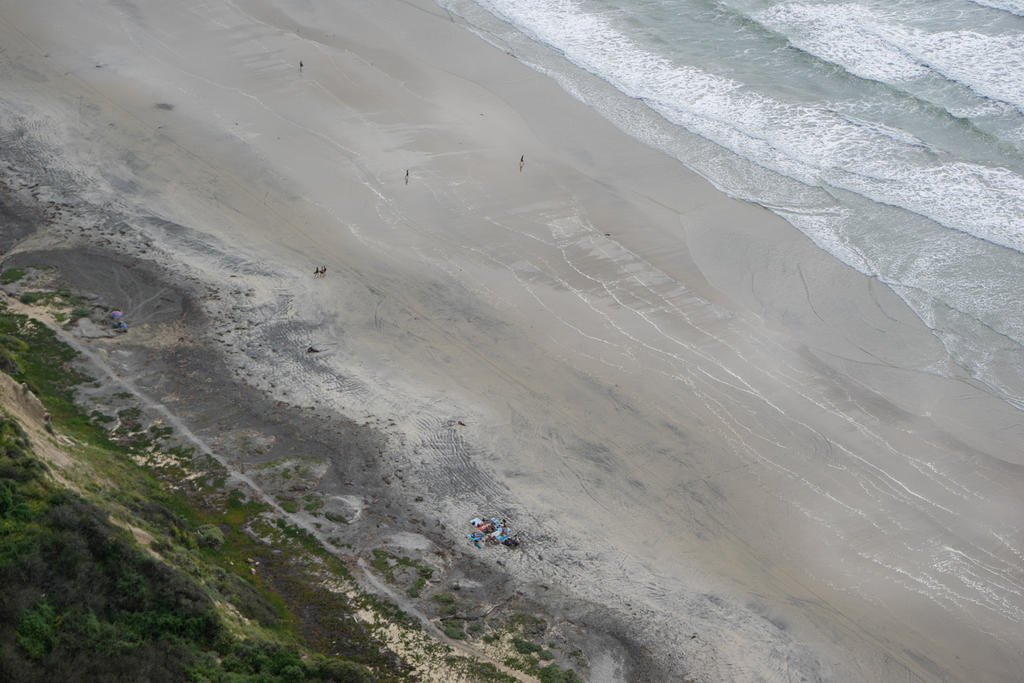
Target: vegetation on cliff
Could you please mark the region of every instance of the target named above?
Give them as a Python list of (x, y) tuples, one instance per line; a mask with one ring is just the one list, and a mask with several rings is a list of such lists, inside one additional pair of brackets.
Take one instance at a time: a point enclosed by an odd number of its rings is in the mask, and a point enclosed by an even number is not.
[[(63, 486), (47, 471), (51, 468), (34, 453), (25, 429), (9, 414), (0, 415), (0, 586), (0, 680), (292, 681), (363, 681), (402, 678), (404, 669), (398, 659), (381, 652), (380, 644), (350, 620), (336, 620), (347, 656), (336, 656), (304, 637), (287, 597), (253, 576), (248, 559), (267, 552), (240, 527), (263, 507), (238, 493), (227, 496), (221, 509), (201, 507), (184, 492), (174, 491), (131, 458), (152, 449), (155, 434), (148, 431), (121, 439), (106, 430), (102, 415), (85, 415), (74, 403), (73, 387), (89, 379), (70, 365), (76, 354), (40, 322), (4, 310), (0, 311), (0, 357), (8, 374), (28, 387), (50, 411), (53, 429), (76, 459), (75, 467), (60, 473), (71, 485)], [(148, 550), (137, 542), (134, 531), (148, 539)], [(316, 600), (330, 606), (330, 594)], [(131, 414), (118, 422), (131, 424)]]
[[(272, 460), (251, 464), (249, 476), (271, 487), (270, 498), (235, 478), (214, 458), (194, 450), (129, 392), (83, 374), (75, 351), (39, 320), (11, 311), (0, 301), (0, 370), (22, 386), (21, 393), (38, 397), (47, 412), (44, 428), (24, 426), (0, 404), (0, 586), (0, 680), (291, 681), (377, 681), (423, 679), (514, 682), (508, 668), (547, 683), (580, 681), (576, 673), (553, 662), (555, 647), (542, 620), (526, 615), (479, 617), (479, 604), (456, 596), (460, 586), (439, 581), (425, 563), (375, 547), (367, 564), (386, 582), (433, 614), (447, 638), (470, 643), (476, 657), (465, 657), (423, 630), (420, 621), (385, 599), (362, 591), (351, 575), (360, 554), (337, 552), (352, 546), (332, 536), (326, 546), (312, 531), (322, 525), (301, 526), (292, 518), (299, 507), (325, 523), (348, 524), (344, 517), (320, 509), (324, 502), (313, 489), (298, 499), (293, 492), (318, 464), (312, 461)], [(34, 292), (27, 306), (42, 306), (49, 318), (68, 329), (79, 317), (105, 317), (65, 290)], [(64, 454), (63, 458), (32, 452), (41, 439)], [(581, 651), (561, 646), (575, 664), (586, 666)], [(255, 432), (247, 449), (260, 454), (263, 446)]]

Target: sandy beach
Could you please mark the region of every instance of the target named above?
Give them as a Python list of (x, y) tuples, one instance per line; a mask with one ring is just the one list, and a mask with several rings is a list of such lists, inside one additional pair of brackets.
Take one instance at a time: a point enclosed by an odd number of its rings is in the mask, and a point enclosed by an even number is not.
[[(500, 35), (483, 40), (430, 1), (82, 2), (0, 2), (0, 138), (5, 176), (62, 212), (54, 230), (16, 245), (15, 252), (99, 247), (172, 273), (196, 292), (204, 328), (195, 343), (227, 366), (233, 379), (271, 399), (311, 411), (304, 429), (328, 429), (334, 416), (377, 425), (387, 439), (378, 463), (389, 491), (470, 553), (466, 520), (481, 513), (508, 517), (523, 533), (523, 552), (476, 557), (500, 568), (521, 591), (571, 619), (586, 615), (616, 642), (590, 661), (593, 681), (634, 679), (637, 652), (666, 680), (1006, 681), (1024, 679), (1024, 534), (1019, 523), (1024, 491), (1024, 424), (1015, 410), (948, 364), (940, 342), (887, 287), (838, 263), (769, 210), (727, 198), (674, 160), (630, 138), (501, 47)], [(139, 340), (160, 316), (131, 330)], [(122, 307), (150, 310), (142, 295)]]

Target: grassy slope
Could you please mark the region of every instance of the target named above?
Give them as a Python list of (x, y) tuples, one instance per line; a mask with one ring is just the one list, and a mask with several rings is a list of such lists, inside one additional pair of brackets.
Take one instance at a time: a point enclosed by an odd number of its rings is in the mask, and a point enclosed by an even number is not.
[[(340, 597), (314, 588), (324, 573), (346, 578), (346, 568), (294, 528), (258, 519), (263, 507), (238, 492), (213, 491), (218, 475), (213, 466), (189, 491), (166, 485), (191, 469), (190, 453), (169, 448), (181, 466), (164, 468), (162, 477), (134, 462), (140, 455), (153, 453), (164, 433), (142, 429), (131, 410), (117, 420), (117, 432), (108, 432), (102, 414), (86, 415), (73, 403), (73, 387), (87, 379), (69, 365), (75, 354), (46, 327), (30, 318), (0, 310), (0, 367), (39, 396), (51, 414), (55, 430), (73, 439), (74, 471), (60, 473), (76, 490), (59, 486), (33, 452), (23, 429), (10, 416), (0, 416), (0, 586), (0, 679), (9, 680), (279, 680), (396, 680), (404, 677), (405, 666), (384, 652), (369, 630), (344, 617), (353, 607)], [(331, 648), (299, 626), (293, 598), (301, 591), (306, 602), (313, 600), (335, 638)], [(250, 558), (276, 556), (277, 571), (292, 576), (292, 595), (284, 595), (253, 574)], [(271, 553), (245, 529), (254, 522), (266, 526), (265, 534), (298, 552)], [(154, 538), (147, 553), (114, 518)]]
[[(93, 408), (88, 414), (75, 402), (75, 386), (92, 381), (71, 366), (76, 354), (39, 321), (7, 311), (0, 301), (0, 369), (28, 385), (50, 411), (54, 428), (73, 442), (74, 469), (59, 473), (75, 490), (60, 488), (29, 448), (14, 421), (4, 417), (0, 477), (0, 585), (11, 588), (0, 595), (0, 679), (23, 680), (61, 679), (174, 680), (328, 680), (351, 681), (442, 677), (448, 680), (515, 681), (489, 663), (459, 656), (419, 631), (420, 625), (395, 606), (359, 591), (344, 561), (326, 551), (314, 537), (273, 513), (243, 489), (225, 487), (227, 472), (214, 460), (173, 444), (172, 429), (146, 422), (139, 408), (127, 407), (110, 417)], [(465, 626), (457, 617), (442, 618), (445, 633), (455, 639), (471, 638), (508, 666), (547, 683), (580, 681), (576, 674), (550, 662), (551, 653), (519, 635), (529, 635), (520, 623)], [(374, 551), (373, 567), (392, 584), (397, 569), (415, 575), (406, 593), (417, 598), (430, 570), (383, 551)], [(60, 323), (89, 314), (87, 309), (62, 316), (62, 311), (78, 304), (69, 292), (32, 292)], [(141, 549), (126, 527), (152, 538)], [(373, 625), (353, 618), (357, 611), (376, 615)], [(400, 644), (389, 624), (401, 628)], [(457, 612), (454, 599), (443, 614)]]

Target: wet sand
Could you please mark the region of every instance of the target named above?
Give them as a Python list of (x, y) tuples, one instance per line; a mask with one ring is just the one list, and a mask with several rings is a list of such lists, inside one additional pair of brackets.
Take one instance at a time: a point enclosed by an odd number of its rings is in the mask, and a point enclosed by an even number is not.
[[(132, 252), (207, 288), (200, 304), (211, 325), (201, 343), (223, 355), (237, 378), (275, 399), (363, 420), (382, 420), (394, 489), (459, 540), (469, 517), (494, 510), (525, 529), (525, 552), (505, 557), (506, 569), (524, 586), (555, 585), (600, 605), (669, 672), (702, 680), (1013, 680), (1023, 677), (1024, 539), (1019, 524), (1024, 483), (1021, 416), (950, 366), (941, 345), (889, 290), (833, 261), (772, 213), (725, 197), (672, 160), (632, 140), (510, 55), (484, 42), (430, 2), (105, 3), (91, 0), (67, 7), (11, 2), (0, 4), (3, 80), (0, 119), (8, 172), (37, 178), (40, 193), (72, 194), (89, 209), (65, 226), (63, 238)], [(623, 675), (612, 659), (594, 662), (594, 681)]]

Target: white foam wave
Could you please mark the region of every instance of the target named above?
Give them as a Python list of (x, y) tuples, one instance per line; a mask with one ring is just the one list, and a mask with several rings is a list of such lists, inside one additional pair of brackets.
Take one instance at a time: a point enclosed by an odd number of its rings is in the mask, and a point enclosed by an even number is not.
[(912, 80), (927, 75), (928, 69), (911, 55), (886, 38), (884, 27), (891, 19), (877, 9), (856, 4), (844, 5), (822, 5), (788, 4), (771, 8), (755, 16), (758, 22), (784, 35), (796, 47), (823, 60), (840, 65), (847, 71), (862, 78), (890, 83)]
[(967, 0), (980, 6), (1002, 10), (1020, 16), (1024, 16), (1024, 1), (1020, 0)]
[(949, 80), (962, 84), (978, 95), (1010, 104), (1024, 112), (1024, 36), (1017, 32), (984, 32), (966, 29), (931, 31), (915, 26), (912, 22), (918, 17), (904, 8), (892, 9), (858, 3), (826, 4), (791, 3), (778, 5), (754, 15), (759, 22), (783, 34), (796, 46), (820, 58), (842, 66), (849, 72), (864, 78), (890, 83), (912, 80), (934, 72)]
[(951, 80), (961, 83), (982, 96), (1011, 104), (1024, 113), (1024, 34), (988, 35), (974, 31), (948, 31), (935, 33), (895, 26), (888, 29), (889, 38), (900, 45), (917, 60)]
[[(765, 95), (752, 87), (646, 51), (616, 29), (605, 15), (584, 13), (577, 2), (550, 3), (540, 0), (481, 0), (488, 9), (525, 30), (534, 38), (558, 49), (575, 64), (607, 80), (626, 95), (643, 100), (669, 120), (703, 136), (764, 167), (813, 186), (833, 186), (918, 213), (943, 225), (1024, 253), (1024, 235), (1018, 219), (1024, 214), (1024, 178), (1008, 169), (946, 159), (909, 134), (847, 115), (828, 103), (785, 102)], [(1020, 76), (1024, 84), (1024, 63)]]

